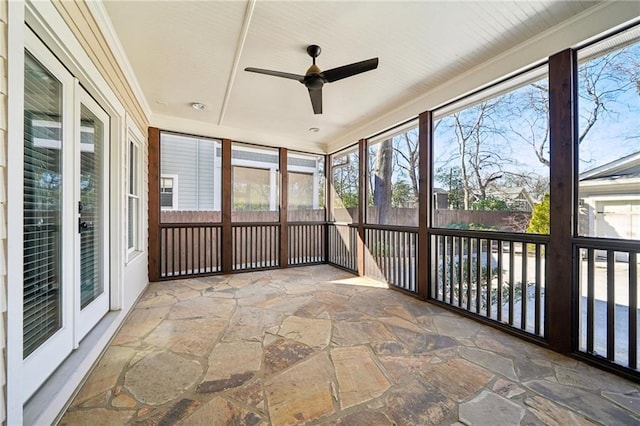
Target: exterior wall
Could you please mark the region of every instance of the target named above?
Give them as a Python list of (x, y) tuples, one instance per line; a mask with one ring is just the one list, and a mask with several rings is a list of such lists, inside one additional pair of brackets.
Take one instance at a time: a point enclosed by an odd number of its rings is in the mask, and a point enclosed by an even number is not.
[(0, 1), (0, 8), (0, 423), (4, 423), (6, 419), (6, 366), (6, 331), (5, 327), (6, 321), (7, 292), (6, 285), (7, 281), (6, 272), (7, 261), (6, 256), (6, 187), (7, 113), (7, 43), (8, 5), (7, 1)]
[[(139, 100), (124, 72), (111, 49), (115, 45), (102, 32), (92, 13), (93, 5), (83, 1), (55, 2), (0, 1), (0, 377), (0, 424), (55, 424), (57, 417), (100, 355), (148, 283), (147, 267), (148, 191), (148, 154), (147, 131), (148, 117), (143, 100)], [(25, 19), (47, 46), (111, 116), (111, 158), (110, 179), (114, 184), (110, 190), (111, 284), (111, 310), (96, 328), (78, 348), (25, 404), (21, 382), (24, 371), (21, 346), (22, 338), (21, 240), (22, 226), (22, 135), (24, 55)], [(139, 142), (140, 194), (140, 243), (137, 251), (127, 255), (126, 225), (128, 144), (130, 133), (135, 133)]]

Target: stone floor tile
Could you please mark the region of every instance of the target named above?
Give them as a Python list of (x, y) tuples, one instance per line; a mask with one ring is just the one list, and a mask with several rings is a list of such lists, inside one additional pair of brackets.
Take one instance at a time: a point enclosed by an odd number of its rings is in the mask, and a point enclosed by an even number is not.
[(257, 372), (261, 367), (263, 353), (261, 343), (257, 342), (237, 342), (229, 343), (221, 342), (216, 345), (209, 356), (208, 363), (208, 368), (203, 382), (224, 379), (228, 379), (235, 375), (244, 375)]
[(625, 394), (610, 392), (602, 392), (603, 396), (628, 410), (632, 412), (640, 418), (640, 393), (636, 392), (632, 392)]
[(414, 379), (404, 386), (392, 389), (386, 394), (385, 401), (388, 415), (396, 425), (439, 425), (455, 406), (455, 403), (444, 395), (436, 386)]
[(416, 376), (421, 371), (425, 369), (431, 364), (433, 357), (429, 355), (412, 355), (400, 356), (395, 355), (391, 356), (379, 356), (379, 360), (382, 365), (389, 376), (395, 383), (400, 383), (408, 376)]
[(357, 425), (366, 426), (396, 426), (396, 423), (392, 422), (387, 415), (379, 411), (369, 410), (362, 410), (344, 416), (336, 420), (334, 420), (322, 424), (326, 426), (359, 426)]
[(171, 306), (162, 306), (164, 307), (135, 308), (130, 315), (127, 320), (117, 334), (111, 345), (122, 345), (137, 342), (142, 339), (150, 332), (154, 329), (166, 318), (170, 311)]
[(214, 303), (208, 298), (198, 298), (177, 302), (172, 307), (168, 318), (173, 320), (182, 319), (213, 318), (230, 318), (236, 306), (235, 300), (219, 299)]
[(102, 408), (95, 408), (97, 409), (79, 410), (66, 413), (62, 418), (59, 424), (61, 426), (84, 426), (88, 425), (95, 426), (103, 426), (122, 425), (127, 423), (135, 415), (135, 410), (110, 410)]
[(611, 375), (600, 370), (593, 368), (572, 369), (563, 367), (556, 367), (556, 377), (559, 383), (589, 389), (601, 389), (618, 393), (638, 392), (638, 386), (625, 381)]
[(149, 405), (160, 405), (179, 397), (190, 387), (194, 385), (202, 373), (202, 366), (195, 361), (186, 359), (178, 355), (166, 352), (159, 352), (146, 357), (125, 373), (124, 386), (137, 401)]
[(298, 341), (311, 347), (318, 348), (324, 348), (329, 344), (331, 335), (331, 321), (324, 319), (313, 319), (291, 316), (284, 320), (278, 333), (280, 336)]
[(515, 372), (513, 361), (509, 358), (504, 357), (495, 353), (479, 349), (464, 347), (459, 348), (459, 354), (464, 358), (489, 370), (502, 375), (513, 381), (518, 381), (518, 378)]
[(546, 425), (550, 426), (581, 425), (591, 425), (595, 424), (584, 417), (552, 402), (545, 398), (538, 396), (524, 398), (524, 402), (528, 408), (528, 410), (532, 413)]
[(72, 406), (81, 404), (86, 401), (96, 397), (115, 388), (118, 379), (131, 359), (135, 351), (131, 348), (111, 346), (107, 350), (85, 383), (76, 397)]
[(144, 340), (144, 342), (159, 348), (164, 348), (176, 352), (189, 354), (200, 357), (208, 355), (221, 334), (224, 330), (227, 324), (226, 320), (215, 318), (199, 318), (190, 320), (166, 320), (159, 324)]
[(269, 423), (259, 415), (244, 409), (221, 397), (214, 397), (213, 399), (197, 408), (194, 413), (185, 419), (181, 424), (185, 426), (224, 425), (266, 425)]
[(370, 343), (392, 341), (395, 337), (378, 321), (335, 321), (332, 343), (339, 346), (347, 346)]
[(460, 404), (459, 411), (459, 420), (468, 425), (518, 425), (525, 415), (525, 411), (523, 407), (507, 399), (488, 391), (484, 391), (471, 401)]
[(425, 367), (422, 372), (422, 376), (430, 383), (434, 385), (450, 398), (458, 402), (464, 401), (479, 392), (486, 384), (492, 380), (494, 376), (491, 372), (468, 361), (461, 359), (455, 359), (439, 364), (432, 364)]
[(269, 418), (273, 425), (290, 425), (309, 422), (334, 413), (332, 386), (331, 378), (333, 370), (329, 358), (324, 351), (265, 381), (265, 390), (268, 402)]
[(524, 394), (525, 390), (517, 384), (503, 379), (497, 379), (492, 388), (495, 393), (506, 398), (510, 399), (519, 395)]
[(247, 406), (254, 407), (261, 413), (265, 413), (265, 401), (263, 389), (263, 382), (261, 379), (257, 379), (240, 387), (230, 390), (227, 394), (228, 397), (237, 401)]
[(625, 410), (619, 407), (614, 403), (603, 398), (598, 395), (579, 388), (543, 380), (535, 380), (524, 383), (526, 387), (555, 402), (569, 408), (582, 414), (590, 420), (605, 424), (638, 424), (638, 418), (634, 418)]
[(314, 352), (312, 348), (297, 341), (285, 339), (279, 339), (274, 342), (264, 347), (264, 375), (270, 375), (287, 368), (306, 358)]
[(389, 306), (385, 307), (384, 312), (387, 314), (393, 315), (415, 324), (417, 322), (413, 316), (406, 308), (401, 305), (397, 305), (395, 306)]
[(475, 337), (478, 332), (481, 328), (481, 325), (477, 322), (463, 317), (453, 318), (449, 318), (441, 316), (435, 316), (432, 321), (440, 334), (449, 336), (455, 338), (468, 338)]
[(345, 409), (362, 403), (368, 401), (381, 395), (390, 387), (390, 383), (378, 367), (373, 359), (371, 352), (364, 346), (358, 346), (354, 347), (336, 348), (330, 351), (332, 361), (334, 366), (339, 387), (339, 397), (341, 409)]

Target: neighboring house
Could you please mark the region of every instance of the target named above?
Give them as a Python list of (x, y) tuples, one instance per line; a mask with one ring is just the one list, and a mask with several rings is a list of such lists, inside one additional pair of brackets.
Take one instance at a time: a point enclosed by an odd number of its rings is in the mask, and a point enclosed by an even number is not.
[(581, 218), (580, 225), (580, 234), (585, 236), (607, 238), (631, 239), (640, 240), (640, 151), (582, 173), (579, 178), (579, 193)]
[(443, 188), (434, 187), (432, 192), (433, 194), (433, 204), (436, 209), (449, 209), (449, 192)]
[(487, 191), (486, 195), (495, 199), (504, 201), (512, 211), (532, 212), (536, 201), (525, 188), (521, 187), (510, 188), (504, 187), (494, 187)]
[[(162, 133), (162, 146), (160, 188), (160, 199), (162, 210), (199, 211), (221, 211), (221, 142), (216, 139), (187, 136), (168, 133)], [(261, 210), (276, 211), (278, 207), (278, 177), (279, 159), (277, 151), (235, 143), (232, 154), (234, 196), (234, 210)], [(288, 159), (289, 186), (292, 191), (289, 198), (290, 208), (303, 209), (319, 209), (319, 188), (321, 178), (317, 155), (306, 155), (289, 152)]]

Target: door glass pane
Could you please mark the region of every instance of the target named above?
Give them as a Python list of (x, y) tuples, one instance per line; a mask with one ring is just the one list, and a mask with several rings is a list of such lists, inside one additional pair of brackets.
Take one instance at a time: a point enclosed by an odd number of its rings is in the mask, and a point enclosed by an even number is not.
[(103, 209), (103, 167), (104, 125), (87, 107), (81, 104), (81, 109), (80, 184), (80, 196), (81, 200), (80, 217), (81, 244), (80, 252), (81, 292), (81, 308), (84, 308), (104, 292), (103, 267), (101, 260), (103, 256), (103, 228), (104, 224)]
[(23, 353), (25, 358), (62, 327), (61, 312), (62, 288), (61, 284), (62, 222), (62, 84), (27, 52), (25, 53), (24, 144), (24, 246), (23, 271), (24, 275), (23, 312)]

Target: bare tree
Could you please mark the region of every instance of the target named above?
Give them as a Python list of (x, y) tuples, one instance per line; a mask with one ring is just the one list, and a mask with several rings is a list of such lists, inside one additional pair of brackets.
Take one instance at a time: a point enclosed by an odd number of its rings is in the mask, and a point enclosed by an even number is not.
[(393, 163), (393, 151), (392, 139), (387, 139), (379, 144), (374, 171), (373, 194), (373, 204), (378, 210), (378, 220), (380, 224), (387, 224), (389, 219), (389, 215), (392, 204), (392, 191), (393, 185), (392, 181)]
[(451, 114), (451, 120), (457, 149), (450, 160), (458, 163), (462, 184), (464, 209), (469, 209), (472, 198), (486, 199), (489, 185), (503, 176), (503, 167), (511, 161), (503, 154), (507, 154), (501, 129), (494, 119), (499, 115), (500, 103), (495, 101), (485, 101), (470, 108)]

